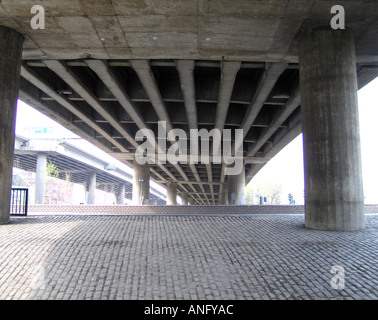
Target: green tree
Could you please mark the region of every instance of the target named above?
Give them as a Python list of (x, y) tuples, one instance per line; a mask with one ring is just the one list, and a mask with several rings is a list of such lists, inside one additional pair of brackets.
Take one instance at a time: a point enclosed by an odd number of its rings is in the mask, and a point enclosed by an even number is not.
[(46, 173), (48, 177), (55, 178), (59, 178), (59, 170), (56, 164), (50, 161), (48, 161), (46, 167)]
[(254, 203), (254, 191), (253, 186), (250, 182), (245, 188), (245, 204), (249, 205), (253, 205)]

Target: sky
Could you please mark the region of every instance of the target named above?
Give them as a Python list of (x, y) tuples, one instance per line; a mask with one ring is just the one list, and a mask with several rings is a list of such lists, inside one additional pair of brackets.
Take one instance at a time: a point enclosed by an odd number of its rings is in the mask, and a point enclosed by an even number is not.
[[(377, 122), (378, 116), (378, 77), (363, 88), (358, 91), (358, 98), (360, 122), (361, 148), (365, 203), (378, 203), (378, 128)], [(299, 135), (261, 169), (257, 175), (252, 179), (250, 183), (255, 184), (273, 181), (282, 184), (281, 204), (288, 204), (288, 194), (292, 193), (297, 204), (303, 204), (304, 200), (303, 194), (304, 190), (303, 157), (303, 152), (302, 135)], [(23, 102), (19, 100), (17, 109), (16, 134), (26, 137), (30, 136), (30, 131), (38, 131), (40, 127), (54, 128), (53, 132), (49, 133), (49, 137), (60, 138), (68, 138), (72, 139), (70, 142), (97, 156), (99, 156), (111, 163), (115, 164), (119, 167), (132, 174), (133, 170), (77, 136)], [(159, 186), (155, 183), (151, 181), (151, 185), (165, 193), (165, 189)]]

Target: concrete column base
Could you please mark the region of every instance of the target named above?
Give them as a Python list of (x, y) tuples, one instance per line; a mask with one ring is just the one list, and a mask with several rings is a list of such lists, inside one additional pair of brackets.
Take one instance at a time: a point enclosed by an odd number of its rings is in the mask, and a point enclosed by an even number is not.
[(124, 205), (125, 203), (125, 195), (126, 185), (123, 183), (122, 182), (119, 186), (119, 191), (117, 195), (117, 204), (120, 205)]
[(88, 187), (88, 195), (87, 204), (95, 204), (96, 202), (96, 193), (97, 177), (95, 172), (90, 175)]
[(229, 175), (228, 178), (228, 184), (227, 188), (228, 190), (228, 204), (233, 205), (244, 205), (245, 203), (245, 195), (244, 191), (245, 185), (245, 170), (243, 169), (241, 173), (238, 175)]
[(132, 201), (133, 205), (149, 205), (149, 195), (150, 183), (149, 185), (150, 177), (150, 167), (147, 163), (142, 165), (138, 164), (137, 161), (134, 161), (134, 169)]
[(175, 182), (171, 182), (167, 183), (167, 205), (177, 205), (177, 183)]
[(222, 189), (221, 197), (219, 203), (219, 204), (224, 205), (228, 205), (228, 196), (229, 198), (228, 191), (228, 184), (223, 184)]

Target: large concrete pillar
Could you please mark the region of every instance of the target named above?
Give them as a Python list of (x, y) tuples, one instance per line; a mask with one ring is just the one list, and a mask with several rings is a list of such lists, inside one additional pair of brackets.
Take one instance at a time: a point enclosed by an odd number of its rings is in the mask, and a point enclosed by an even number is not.
[(243, 169), (241, 173), (237, 175), (229, 175), (228, 178), (228, 204), (233, 205), (244, 205), (245, 203), (245, 195), (244, 191), (245, 185), (245, 170)]
[(0, 224), (9, 223), (10, 198), (12, 181), (12, 174), (14, 150), (16, 109), (20, 79), (20, 71), (22, 52), (23, 36), (14, 30), (0, 26)]
[(354, 40), (352, 32), (348, 30), (333, 30), (329, 26), (315, 28), (304, 33), (299, 45), (300, 78), (302, 121), (304, 149), (305, 184), (306, 193), (305, 204), (305, 226), (313, 229), (346, 231), (363, 229), (365, 227), (360, 142), (359, 123), (357, 99), (357, 82)]
[(92, 172), (89, 177), (88, 190), (87, 204), (95, 204), (96, 202), (96, 195), (97, 177), (96, 172)]
[(138, 164), (137, 161), (134, 161), (134, 171), (133, 182), (132, 201), (133, 205), (147, 205), (149, 204), (150, 174), (150, 167), (147, 163), (142, 165)]
[(125, 203), (125, 195), (126, 185), (125, 183), (121, 183), (119, 186), (119, 191), (117, 195), (117, 204), (122, 205), (126, 204)]
[(175, 182), (168, 182), (167, 185), (167, 205), (176, 205), (177, 203), (177, 183)]
[(46, 188), (47, 170), (47, 156), (44, 154), (38, 154), (37, 157), (36, 173), (35, 186), (35, 204), (43, 204), (44, 202), (45, 192)]

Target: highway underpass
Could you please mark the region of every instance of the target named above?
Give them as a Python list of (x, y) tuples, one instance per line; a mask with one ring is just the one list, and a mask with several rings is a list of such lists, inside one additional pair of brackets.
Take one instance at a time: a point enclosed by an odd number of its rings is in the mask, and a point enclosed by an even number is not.
[[(8, 210), (11, 170), (13, 160), (15, 109), (17, 97), (116, 158), (132, 166), (142, 183), (138, 192), (143, 192), (151, 180), (167, 188), (167, 204), (175, 204), (176, 193), (185, 194), (197, 204), (216, 204), (237, 205), (244, 203), (244, 186), (268, 161), (303, 131), (306, 186), (305, 224), (308, 228), (345, 231), (365, 228), (358, 121), (357, 90), (375, 78), (378, 72), (377, 3), (373, 1), (339, 1), (346, 27), (331, 25), (333, 1), (204, 1), (95, 1), (86, 0), (68, 1), (53, 0), (43, 5), (44, 29), (31, 25), (33, 1), (15, 0), (0, 2), (1, 63), (0, 80), (2, 84), (0, 101), (1, 135), (0, 201), (1, 208), (0, 223), (9, 221)], [(229, 140), (236, 149), (230, 151), (221, 146), (221, 153), (242, 151), (243, 167), (240, 174), (228, 175), (229, 165), (225, 162), (218, 163), (210, 159), (207, 163), (156, 163), (139, 164), (135, 154), (141, 142), (134, 138), (139, 129), (148, 129), (158, 138), (159, 122), (164, 122), (167, 130), (176, 129), (189, 135), (190, 130), (242, 130), (243, 142), (237, 146), (233, 134)], [(209, 150), (218, 147), (208, 138)], [(147, 141), (154, 143), (147, 134)]]

